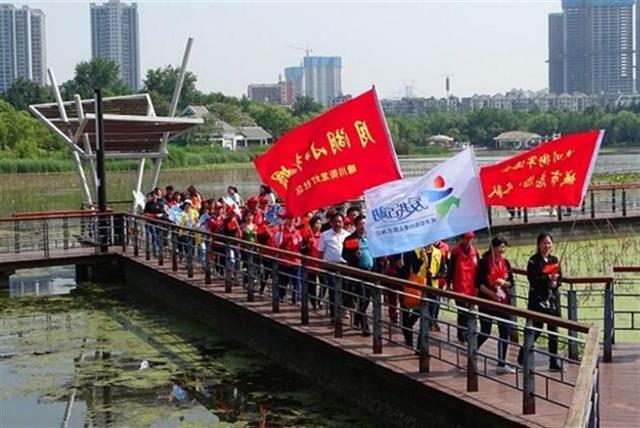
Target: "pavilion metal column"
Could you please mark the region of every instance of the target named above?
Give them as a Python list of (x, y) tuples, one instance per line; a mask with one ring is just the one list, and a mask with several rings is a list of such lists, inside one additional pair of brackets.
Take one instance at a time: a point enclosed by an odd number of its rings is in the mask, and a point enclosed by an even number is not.
[(135, 193), (133, 199), (131, 211), (134, 215), (137, 211), (137, 201), (136, 197), (141, 191), (144, 172), (145, 163), (146, 159), (145, 158), (141, 158), (138, 163), (137, 178), (136, 182)]
[[(94, 194), (95, 194), (97, 198), (97, 185), (98, 181), (97, 177), (97, 173), (94, 161), (91, 157), (93, 154), (90, 144), (89, 138), (86, 133), (83, 133), (83, 140), (85, 152), (86, 152), (88, 157), (87, 162), (89, 165), (93, 187)], [(84, 111), (81, 99), (79, 95), (75, 93), (74, 97), (76, 108), (77, 114), (80, 121), (85, 119)]]
[[(93, 205), (93, 201), (89, 187), (82, 165), (80, 157), (77, 151), (73, 151), (72, 155), (76, 171), (80, 180), (81, 187), (84, 193), (85, 201), (88, 205)], [(53, 70), (49, 67), (48, 72), (50, 80), (58, 106), (61, 120), (65, 123), (69, 122), (55, 77)]]
[[(175, 116), (178, 102), (186, 73), (186, 69), (191, 48), (193, 42), (193, 38), (189, 36), (185, 49), (181, 66), (179, 77), (173, 94), (169, 112), (169, 116), (171, 117)], [(152, 175), (151, 190), (158, 186), (157, 185), (162, 162), (167, 153), (166, 148), (169, 136), (169, 133), (165, 133), (160, 146), (159, 155), (155, 160), (154, 169)]]
[[(105, 159), (105, 152), (104, 129), (103, 116), (102, 95), (100, 89), (95, 89), (95, 96), (96, 144), (96, 156), (98, 184), (98, 208), (100, 213), (106, 213), (107, 209), (106, 182)], [(108, 235), (109, 219), (105, 215), (99, 218), (99, 223), (98, 237), (100, 245), (100, 252), (108, 252)]]

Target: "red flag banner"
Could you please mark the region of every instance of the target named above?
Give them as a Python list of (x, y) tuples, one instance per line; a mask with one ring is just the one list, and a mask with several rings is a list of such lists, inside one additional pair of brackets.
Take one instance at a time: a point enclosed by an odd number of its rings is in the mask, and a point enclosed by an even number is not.
[(589, 184), (597, 156), (604, 134), (602, 130), (585, 132), (567, 135), (495, 164), (481, 167), (480, 174), (486, 205), (514, 207), (536, 207), (556, 205), (579, 207)]
[(263, 181), (279, 193), (285, 200), (288, 211), (295, 215), (300, 215), (315, 209), (359, 197), (367, 189), (384, 183), (402, 178), (392, 142), (374, 88), (357, 97), (340, 104), (322, 115), (296, 128), (279, 138), (269, 151), (254, 160), (254, 164)]

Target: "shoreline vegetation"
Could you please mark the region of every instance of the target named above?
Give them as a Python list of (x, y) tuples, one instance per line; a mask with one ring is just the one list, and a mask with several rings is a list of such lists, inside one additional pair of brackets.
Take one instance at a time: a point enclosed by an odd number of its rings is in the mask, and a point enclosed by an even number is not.
[[(234, 151), (225, 150), (219, 147), (187, 146), (179, 146), (175, 145), (169, 148), (169, 154), (163, 163), (163, 170), (202, 170), (207, 169), (222, 170), (251, 168), (253, 159), (265, 151), (268, 147), (252, 147), (248, 150)], [(73, 161), (69, 158), (68, 153), (56, 153), (50, 158), (25, 158), (3, 157), (0, 150), (0, 175), (15, 174), (31, 174), (70, 173), (75, 171)], [(640, 182), (640, 172), (618, 172), (594, 174), (592, 184), (618, 184), (636, 182)], [(436, 158), (448, 158), (454, 151), (439, 147), (425, 147), (421, 149), (431, 149), (417, 151), (408, 155), (401, 155), (398, 159), (427, 157)], [(137, 169), (137, 160), (111, 160), (106, 162), (107, 171), (131, 171)], [(625, 146), (604, 148), (600, 150), (600, 155), (617, 154), (640, 154), (640, 149)], [(510, 156), (517, 153), (516, 151), (496, 150), (477, 150), (479, 156)]]

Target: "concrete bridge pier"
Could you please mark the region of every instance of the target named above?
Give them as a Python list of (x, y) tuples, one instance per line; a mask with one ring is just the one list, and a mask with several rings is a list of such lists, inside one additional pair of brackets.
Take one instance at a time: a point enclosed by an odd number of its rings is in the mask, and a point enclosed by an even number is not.
[(99, 261), (101, 262), (87, 263), (78, 263), (75, 267), (75, 275), (76, 283), (79, 284), (85, 282), (97, 281), (102, 283), (109, 282), (122, 282), (124, 279), (119, 262), (113, 261)]
[(11, 270), (7, 271), (0, 271), (0, 289), (9, 289), (10, 287), (10, 276), (14, 274), (16, 270)]

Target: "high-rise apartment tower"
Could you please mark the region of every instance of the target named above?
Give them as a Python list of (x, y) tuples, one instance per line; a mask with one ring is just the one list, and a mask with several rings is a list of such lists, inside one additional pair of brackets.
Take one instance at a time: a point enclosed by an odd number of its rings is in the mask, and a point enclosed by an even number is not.
[(21, 78), (32, 80), (41, 85), (45, 85), (46, 75), (46, 53), (45, 14), (40, 10), (27, 7), (17, 8), (10, 4), (0, 4), (0, 92), (6, 92), (12, 85), (14, 80)]
[[(597, 95), (632, 93), (634, 84), (633, 67), (633, 7), (636, 0), (562, 0), (563, 14), (552, 14), (549, 18), (549, 83), (551, 92), (580, 92)], [(564, 76), (560, 85), (560, 72)]]
[(342, 62), (341, 57), (333, 57), (305, 56), (303, 61), (304, 67), (304, 87), (305, 95), (310, 97), (325, 106), (331, 105), (334, 99), (342, 94), (341, 83), (341, 74)]
[(139, 38), (137, 5), (133, 3), (129, 5), (122, 3), (118, 0), (111, 0), (101, 5), (92, 3), (90, 7), (91, 15), (91, 36), (92, 58), (98, 57), (111, 59), (119, 66), (121, 79), (133, 90), (137, 90), (140, 82)]

